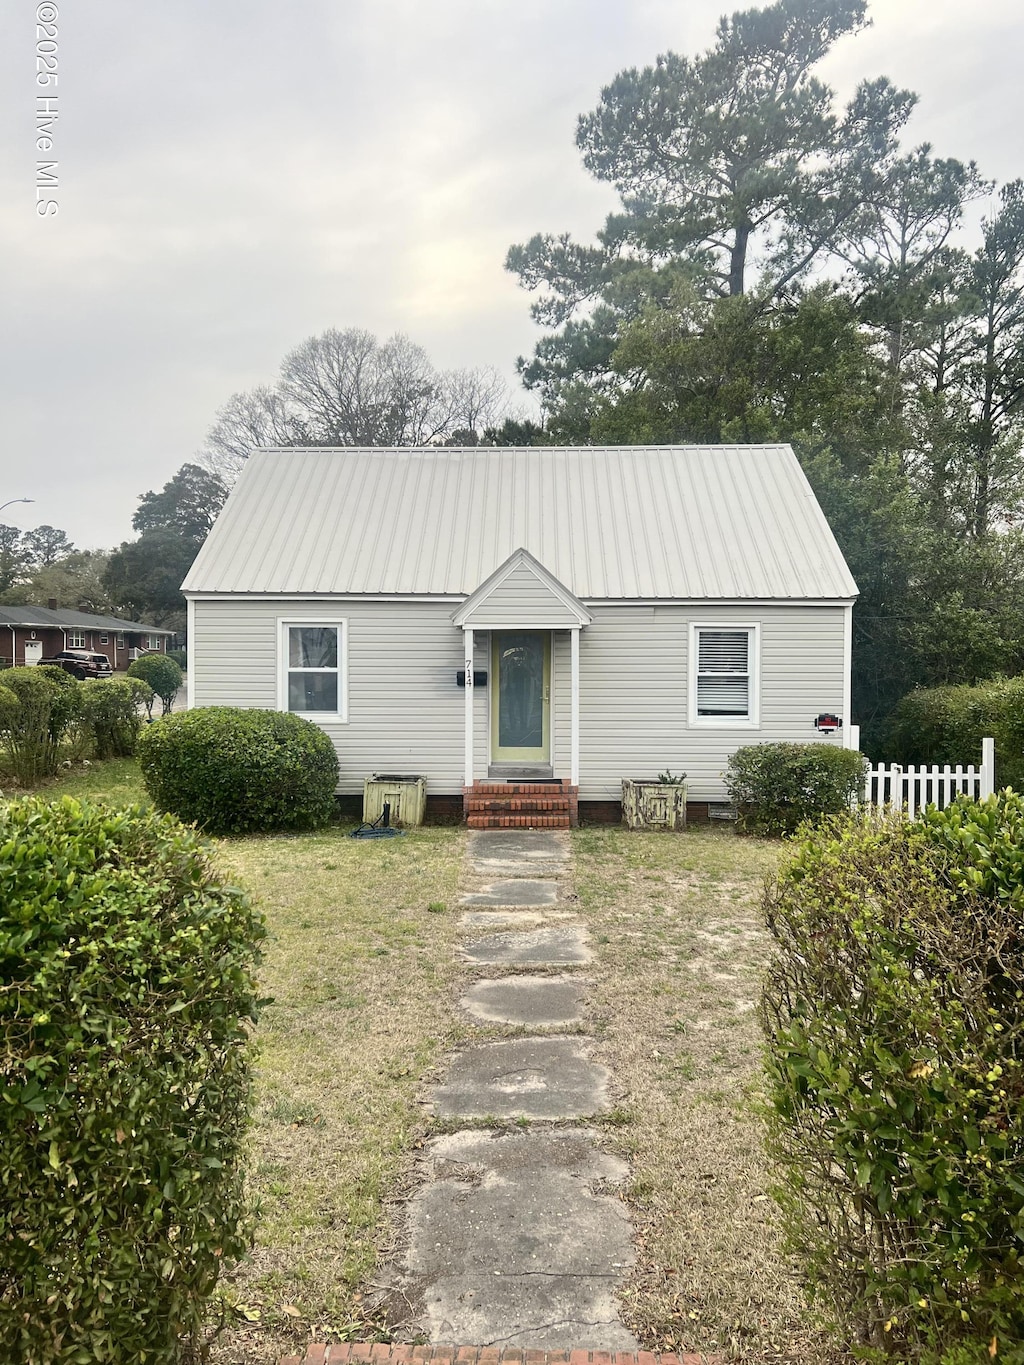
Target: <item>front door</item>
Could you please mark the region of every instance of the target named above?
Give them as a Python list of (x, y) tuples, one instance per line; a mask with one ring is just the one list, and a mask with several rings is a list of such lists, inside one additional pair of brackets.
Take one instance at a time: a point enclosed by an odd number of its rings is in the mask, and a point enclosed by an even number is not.
[(498, 763), (547, 764), (550, 756), (550, 686), (551, 632), (513, 631), (492, 634), (491, 692), (491, 762)]
[(25, 666), (33, 666), (39, 663), (43, 656), (43, 646), (42, 641), (36, 640), (27, 640), (25, 643)]

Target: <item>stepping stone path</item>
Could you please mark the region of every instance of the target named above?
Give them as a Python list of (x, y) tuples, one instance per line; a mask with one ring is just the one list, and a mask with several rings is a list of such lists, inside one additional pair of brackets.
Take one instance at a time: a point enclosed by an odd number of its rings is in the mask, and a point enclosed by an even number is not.
[[(423, 1184), (409, 1201), (408, 1248), (387, 1279), (385, 1298), (395, 1334), (455, 1345), (535, 1351), (635, 1351), (638, 1343), (620, 1322), (614, 1291), (633, 1261), (628, 1215), (613, 1189), (627, 1176), (626, 1164), (599, 1151), (597, 1133), (579, 1122), (609, 1109), (607, 1070), (590, 1059), (592, 1040), (580, 1035), (587, 981), (577, 970), (593, 957), (587, 933), (568, 901), (568, 836), (552, 831), (484, 830), (469, 832), (468, 860), (473, 886), (463, 897), (461, 956), (474, 967), (491, 969), (471, 982), (459, 1003), (473, 1021), (488, 1029), (505, 1028), (510, 1036), (465, 1047), (451, 1058), (445, 1075), (428, 1099), (439, 1118), (476, 1123), (426, 1143)], [(521, 1120), (521, 1131), (487, 1131), (479, 1122), (488, 1118)]]

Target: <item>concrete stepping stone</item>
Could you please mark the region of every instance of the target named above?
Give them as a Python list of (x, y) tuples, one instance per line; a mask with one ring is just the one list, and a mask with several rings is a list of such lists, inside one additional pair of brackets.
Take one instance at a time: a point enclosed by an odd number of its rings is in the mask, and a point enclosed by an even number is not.
[(433, 1091), (432, 1102), (436, 1116), (462, 1118), (519, 1118), (547, 1120), (584, 1117), (608, 1108), (608, 1069), (591, 1061), (585, 1052), (590, 1040), (573, 1037), (519, 1039), (482, 1044), (464, 1049), (452, 1058), (446, 1080)]
[(460, 1004), (478, 1022), (537, 1028), (563, 1026), (578, 1023), (582, 1016), (583, 984), (577, 977), (554, 977), (517, 975), (493, 980), (481, 980), (473, 984), (461, 999)]
[(568, 865), (568, 843), (554, 831), (504, 830), (482, 830), (469, 832), (469, 859), (475, 870), (482, 875), (517, 877), (557, 876)]
[(572, 1129), (499, 1135), (464, 1131), (432, 1140), (426, 1147), (427, 1181), (412, 1198), (409, 1210), (410, 1238), (404, 1261), (390, 1276), (384, 1298), (391, 1322), (404, 1335), (424, 1335), (433, 1343), (467, 1342), (532, 1349), (636, 1350), (637, 1342), (619, 1321), (614, 1291), (633, 1260), (628, 1215), (620, 1200), (608, 1193), (593, 1193), (596, 1182), (620, 1182), (628, 1172), (625, 1163), (597, 1151), (590, 1130)]
[(502, 909), (467, 911), (460, 916), (459, 925), (465, 929), (499, 929), (504, 927), (515, 928), (530, 928), (553, 922), (569, 920), (574, 918), (573, 912), (566, 910), (552, 910), (544, 911), (514, 907), (507, 907)]
[(557, 903), (558, 885), (556, 881), (527, 879), (507, 879), (493, 882), (483, 887), (460, 896), (459, 904), (467, 906), (517, 906), (531, 908), (553, 906)]
[(593, 955), (587, 944), (587, 932), (581, 925), (563, 924), (542, 927), (520, 932), (512, 931), (490, 935), (463, 945), (459, 950), (464, 958), (479, 965), (536, 966), (567, 966), (590, 961)]

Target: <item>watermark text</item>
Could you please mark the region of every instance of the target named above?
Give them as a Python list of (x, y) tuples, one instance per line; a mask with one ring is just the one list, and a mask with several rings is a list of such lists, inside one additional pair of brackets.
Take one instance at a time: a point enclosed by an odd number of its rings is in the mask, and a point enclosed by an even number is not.
[(57, 155), (59, 114), (57, 89), (59, 76), (58, 7), (50, 0), (41, 0), (35, 11), (35, 82), (36, 88), (34, 117), (36, 161), (35, 166), (36, 213), (42, 218), (58, 214), (59, 164)]

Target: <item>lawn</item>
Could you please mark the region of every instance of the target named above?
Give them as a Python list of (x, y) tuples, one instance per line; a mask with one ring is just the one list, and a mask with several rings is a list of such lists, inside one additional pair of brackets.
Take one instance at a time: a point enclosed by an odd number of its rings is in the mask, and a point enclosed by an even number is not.
[[(475, 1032), (454, 1007), (469, 968), (455, 960), (463, 836), (456, 828), (424, 828), (392, 841), (352, 841), (340, 828), (316, 835), (218, 841), (217, 861), (255, 894), (271, 926), (261, 984), (272, 1000), (258, 1026), (257, 1112), (252, 1142), (253, 1188), (261, 1210), (253, 1257), (224, 1281), (227, 1319), (213, 1359), (224, 1365), (272, 1365), (277, 1354), (315, 1340), (384, 1336), (387, 1328), (363, 1306), (375, 1266), (395, 1243), (416, 1150), (432, 1130), (421, 1104), (424, 1087), (450, 1050)], [(611, 1069), (616, 1108), (600, 1124), (602, 1145), (628, 1159), (632, 1174), (623, 1193), (636, 1222), (638, 1261), (624, 1292), (623, 1316), (649, 1350), (715, 1350), (756, 1360), (821, 1360), (825, 1349), (806, 1327), (803, 1307), (778, 1244), (754, 1114), (760, 1049), (755, 1004), (767, 941), (757, 912), (761, 881), (777, 862), (779, 846), (737, 837), (728, 829), (692, 829), (677, 835), (629, 833), (619, 828), (588, 828), (573, 834), (575, 889), (596, 950), (584, 1029), (597, 1039), (596, 1058)], [(48, 790), (123, 800), (145, 799), (133, 763), (123, 761), (76, 771)]]

